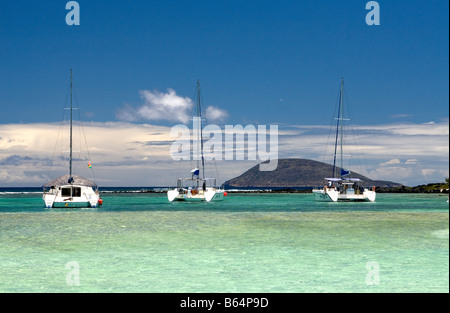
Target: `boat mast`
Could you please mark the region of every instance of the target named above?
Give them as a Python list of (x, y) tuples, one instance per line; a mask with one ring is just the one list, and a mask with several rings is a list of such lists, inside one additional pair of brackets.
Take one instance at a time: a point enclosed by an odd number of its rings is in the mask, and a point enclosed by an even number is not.
[(72, 113), (73, 115), (72, 98), (72, 79), (73, 81), (72, 74), (72, 69), (70, 69), (70, 152), (69, 171), (69, 180), (71, 183), (72, 179), (72, 122), (73, 118)]
[(343, 164), (343, 87), (344, 85), (343, 78), (341, 78), (340, 100), (340, 144), (340, 170), (342, 174)]
[(342, 103), (343, 95), (343, 78), (341, 78), (340, 96), (339, 100), (338, 115), (336, 119), (337, 121), (336, 128), (335, 147), (334, 152), (333, 167), (332, 176), (333, 178), (337, 178), (335, 175), (336, 167), (337, 147), (338, 143), (339, 133), (341, 134), (340, 140), (341, 152), (341, 169), (342, 167), (342, 121), (343, 101)]
[[(198, 134), (199, 137), (197, 141), (198, 144), (197, 151), (200, 151), (201, 155), (202, 167), (202, 178), (205, 179), (204, 166), (203, 146), (202, 135), (202, 130), (201, 113), (200, 92), (200, 84), (198, 79), (197, 82), (197, 108), (198, 128), (199, 131)], [(199, 165), (200, 160), (197, 160), (197, 168), (200, 168), (200, 163)]]

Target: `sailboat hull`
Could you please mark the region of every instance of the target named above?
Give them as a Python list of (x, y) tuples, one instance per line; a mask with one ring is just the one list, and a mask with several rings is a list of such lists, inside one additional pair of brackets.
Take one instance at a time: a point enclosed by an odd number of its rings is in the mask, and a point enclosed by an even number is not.
[[(46, 208), (95, 208), (100, 206), (102, 202), (99, 193), (95, 191), (90, 187), (82, 186), (62, 186), (44, 193), (43, 198), (44, 204)], [(80, 193), (76, 195), (72, 194), (63, 194), (63, 190), (75, 190), (80, 189)]]
[(329, 188), (325, 189), (314, 189), (313, 192), (314, 198), (316, 201), (331, 202), (357, 201), (368, 202), (374, 202), (376, 198), (376, 192), (367, 189), (366, 188), (362, 194), (346, 193), (341, 193), (335, 189)]
[(314, 199), (317, 201), (328, 202), (337, 202), (338, 198), (338, 193), (333, 191), (319, 190), (313, 190)]
[(208, 202), (215, 201), (219, 201), (223, 200), (224, 196), (224, 190), (212, 188), (208, 188), (206, 191), (202, 191), (197, 192), (194, 190), (182, 190), (181, 192), (177, 189), (169, 190), (167, 194), (169, 202), (176, 201), (186, 201), (199, 202), (204, 201)]
[(54, 202), (52, 208), (89, 208), (91, 207), (89, 202), (79, 201), (64, 201), (62, 202)]

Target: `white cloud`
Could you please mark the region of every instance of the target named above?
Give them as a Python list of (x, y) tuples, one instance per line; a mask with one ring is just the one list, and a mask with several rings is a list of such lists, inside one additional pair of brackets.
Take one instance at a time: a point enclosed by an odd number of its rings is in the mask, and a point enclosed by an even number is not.
[[(413, 168), (407, 168), (399, 166), (394, 166), (392, 167), (382, 167), (367, 171), (367, 176), (373, 179), (384, 180), (396, 182), (400, 183), (404, 183), (409, 181), (414, 183), (406, 185), (417, 185), (416, 181), (411, 180), (411, 176), (418, 175)], [(438, 181), (444, 181), (441, 177)]]
[(418, 163), (418, 160), (416, 159), (409, 159), (404, 163), (407, 164), (414, 164)]
[(370, 131), (385, 132), (400, 135), (445, 135), (449, 136), (449, 126), (448, 122), (439, 123), (431, 122), (419, 124), (406, 123), (394, 124), (380, 125), (362, 126), (358, 126), (354, 127), (355, 129), (363, 131), (363, 130)]
[[(142, 178), (134, 180), (135, 176), (145, 172), (148, 179), (151, 170), (151, 166), (162, 161), (166, 162), (168, 171), (174, 165), (170, 163), (170, 145), (173, 140), (169, 135), (169, 127), (118, 122), (109, 122), (105, 123), (85, 123), (83, 128), (86, 140), (78, 127), (74, 127), (74, 173), (90, 178), (94, 174), (99, 184), (111, 185), (116, 183), (122, 185), (148, 184)], [(48, 180), (68, 172), (68, 131), (64, 131), (64, 127), (60, 128), (59, 124), (9, 124), (0, 126), (0, 163), (2, 170), (0, 178), (0, 185), (33, 186), (43, 185)], [(87, 168), (89, 158), (93, 165), (94, 173)], [(164, 170), (165, 165), (159, 167)], [(86, 149), (85, 140), (88, 146)]]
[(210, 121), (223, 121), (227, 116), (228, 118), (228, 114), (226, 111), (213, 106), (208, 106), (206, 110), (206, 118)]
[[(350, 169), (373, 179), (389, 180), (411, 186), (431, 182), (442, 182), (449, 174), (449, 129), (448, 120), (438, 123), (415, 124), (409, 123), (378, 125), (353, 125), (353, 132), (356, 136), (356, 147), (348, 152), (354, 159), (350, 165)], [(313, 125), (294, 125), (286, 128), (297, 133), (281, 136), (279, 140), (280, 157), (296, 157), (307, 158), (332, 164), (334, 138), (329, 126)], [(422, 172), (423, 168), (434, 170), (434, 172), (428, 170)]]
[(124, 106), (116, 111), (116, 116), (119, 120), (127, 122), (130, 122), (137, 121), (139, 118), (135, 111), (135, 108), (128, 104), (124, 104)]
[(123, 108), (122, 108), (117, 111), (116, 115), (119, 120), (126, 121), (136, 121), (140, 120), (155, 121), (165, 120), (175, 122), (188, 123), (190, 118), (190, 114), (193, 104), (191, 98), (178, 96), (173, 89), (168, 89), (166, 94), (158, 91), (153, 92), (146, 90), (140, 91), (141, 98), (144, 100), (144, 104), (137, 108), (134, 108), (126, 103)]
[(400, 160), (396, 158), (397, 159), (392, 159), (386, 162), (379, 164), (382, 166), (397, 164), (401, 164), (401, 161)]
[[(190, 172), (190, 161), (182, 162), (173, 161), (170, 155), (170, 147), (175, 138), (170, 137), (170, 127), (156, 125), (121, 122), (106, 122), (104, 123), (84, 123), (84, 132), (97, 183), (101, 186), (161, 186), (172, 185), (185, 168)], [(349, 169), (374, 179), (389, 180), (411, 186), (432, 182), (439, 182), (448, 177), (449, 165), (449, 147), (448, 122), (431, 124), (400, 124), (356, 127), (358, 151), (352, 154), (359, 162), (352, 165)], [(38, 186), (46, 183), (48, 179), (57, 177), (57, 171), (67, 171), (68, 132), (58, 124), (0, 124), (0, 186)], [(331, 163), (323, 156), (332, 154), (333, 139), (329, 135), (329, 126), (311, 125), (279, 126), (279, 158), (306, 158)], [(259, 161), (217, 161), (218, 174), (221, 182), (241, 174)], [(74, 147), (77, 171), (87, 171), (87, 159), (84, 141), (79, 131), (75, 130)], [(53, 164), (51, 173), (49, 164), (53, 158)], [(55, 145), (58, 136), (61, 143)], [(89, 178), (89, 174), (79, 173)]]
[(437, 170), (435, 169), (422, 169), (421, 172), (422, 175), (425, 176), (434, 176), (432, 175), (436, 174)]
[[(116, 111), (116, 117), (120, 120), (125, 122), (148, 121), (165, 121), (176, 122), (186, 124), (190, 121), (193, 105), (193, 101), (187, 97), (182, 97), (176, 94), (175, 90), (169, 88), (166, 93), (155, 91), (142, 90), (139, 92), (144, 102), (141, 106), (135, 107), (125, 103), (124, 106)], [(229, 115), (226, 111), (214, 106), (210, 106), (206, 108), (206, 118), (210, 121), (222, 121)]]
[(414, 116), (411, 114), (393, 114), (395, 115), (392, 115), (389, 117), (394, 119), (397, 118), (408, 118)]

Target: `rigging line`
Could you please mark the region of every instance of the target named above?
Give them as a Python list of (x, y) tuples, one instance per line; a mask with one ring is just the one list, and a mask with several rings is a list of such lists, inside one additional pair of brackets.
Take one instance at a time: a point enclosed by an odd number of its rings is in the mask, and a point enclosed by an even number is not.
[[(69, 76), (68, 82), (67, 84), (66, 93), (63, 110), (62, 111), (62, 115), (60, 133), (61, 131), (60, 149), (60, 154), (61, 160), (66, 160), (64, 152), (64, 150), (62, 150), (67, 148), (65, 147), (63, 149), (64, 141), (66, 134), (66, 119), (65, 121), (66, 112), (68, 104), (70, 101), (70, 97), (72, 93), (71, 90), (72, 90), (71, 85), (72, 87), (71, 81), (71, 77)], [(58, 139), (60, 138), (57, 138), (56, 145), (58, 144)], [(67, 169), (65, 166), (63, 167)]]
[[(60, 154), (61, 160), (65, 161), (64, 162), (68, 159), (65, 153), (67, 153), (67, 148), (65, 145), (68, 140), (68, 135), (67, 130), (68, 126), (68, 122), (66, 119), (66, 112), (67, 108), (65, 107), (64, 106), (63, 111), (62, 125), (61, 132), (61, 140), (59, 141), (60, 149)], [(63, 167), (67, 170), (67, 174), (69, 173), (69, 169), (65, 166)]]
[[(339, 90), (337, 93), (337, 97), (335, 103), (334, 110), (332, 113), (330, 120), (328, 135), (325, 151), (323, 157), (323, 162), (327, 164), (326, 159), (328, 155), (328, 148), (330, 145), (330, 140), (332, 133), (334, 133), (335, 128), (334, 126), (336, 117), (339, 105)], [(331, 161), (327, 163), (332, 163)]]
[[(86, 137), (80, 111), (78, 104), (78, 99), (77, 94), (74, 89), (73, 87), (72, 89), (72, 93), (74, 100), (74, 104), (78, 107), (76, 108), (72, 108), (78, 111), (78, 119), (80, 126), (78, 131), (79, 135), (79, 144), (80, 148), (78, 152), (79, 159), (82, 160), (81, 148), (82, 146), (82, 137), (84, 137), (84, 141), (89, 160), (88, 161), (92, 160), (91, 159), (89, 148)], [(90, 169), (92, 173), (94, 182), (96, 181), (96, 179), (94, 167), (91, 167)], [(83, 136), (80, 135), (82, 134)]]
[[(194, 160), (195, 156), (194, 150), (195, 150), (194, 144), (195, 144), (193, 136), (194, 136), (193, 131), (194, 127), (194, 120), (196, 109), (197, 106), (195, 102), (192, 102), (192, 105), (190, 109), (190, 120), (188, 121), (192, 122), (192, 132), (189, 123), (188, 125), (189, 130), (190, 128), (189, 143), (190, 150), (189, 153), (190, 169), (192, 169), (196, 168), (196, 161)], [(192, 91), (193, 96), (192, 99), (197, 99), (197, 85), (196, 85), (193, 92)]]
[[(360, 169), (357, 171), (361, 171), (363, 167), (367, 167), (367, 164), (363, 164), (362, 165), (361, 160), (365, 160), (359, 156), (361, 156), (361, 154), (359, 149), (360, 145), (361, 147), (358, 134), (356, 131), (355, 126), (354, 128), (355, 123), (349, 123), (351, 135), (352, 142), (351, 143), (349, 139), (349, 144), (355, 152), (355, 157), (356, 158), (352, 159), (356, 161), (356, 166)], [(350, 120), (354, 120), (353, 117), (353, 112), (351, 106), (348, 105), (347, 108), (348, 115)], [(344, 93), (344, 95), (347, 99), (347, 93)], [(345, 101), (347, 101), (348, 104), (348, 100)]]
[(332, 175), (333, 179), (335, 176), (336, 162), (337, 146), (339, 130), (340, 123), (342, 123), (341, 119), (342, 119), (341, 115), (342, 107), (343, 104), (341, 100), (342, 100), (342, 94), (343, 90), (342, 85), (342, 81), (341, 83), (340, 91), (339, 96), (340, 94), (339, 102), (338, 113), (336, 129), (335, 147), (334, 150), (333, 167), (333, 171)]
[(72, 163), (73, 159), (72, 158), (73, 148), (72, 144), (73, 144), (72, 138), (73, 130), (72, 132), (73, 120), (73, 80), (72, 69), (70, 69), (70, 85), (71, 89), (70, 100), (70, 153), (69, 172), (69, 183), (71, 183), (72, 177)]
[(203, 99), (202, 99), (200, 86), (199, 79), (198, 81), (198, 87), (197, 85), (198, 91), (197, 89), (198, 95), (198, 117), (200, 118), (199, 122), (200, 140), (200, 147), (201, 151), (200, 152), (201, 156), (202, 168), (202, 174), (204, 180), (205, 178), (205, 168), (204, 155), (203, 146), (204, 148), (203, 142), (202, 115), (202, 108), (201, 104)]
[(53, 169), (53, 161), (56, 153), (56, 149), (58, 145), (59, 137), (61, 133), (63, 125), (64, 119), (64, 109), (63, 111), (63, 115), (61, 120), (60, 120), (58, 133), (57, 136), (54, 147), (50, 164), (49, 166), (48, 175), (49, 180), (51, 176), (50, 176)]
[[(211, 169), (205, 166), (204, 153), (204, 142), (203, 129), (201, 129), (201, 146), (202, 164), (204, 169), (203, 174), (203, 178), (206, 178), (205, 169)], [(208, 125), (208, 120), (204, 110), (203, 106), (200, 105), (200, 110), (199, 114), (200, 114), (201, 121), (204, 121), (204, 125)], [(216, 181), (216, 186), (220, 178), (216, 160), (214, 156), (211, 160), (213, 162), (214, 166)], [(197, 97), (199, 98), (200, 102), (200, 103), (204, 103), (203, 94), (200, 87)]]
[[(78, 110), (78, 112), (80, 124), (81, 127), (80, 127), (83, 134), (85, 145), (87, 152), (89, 160), (90, 162), (91, 160), (91, 156), (89, 150), (89, 146), (88, 146), (86, 137), (84, 129), (83, 122), (81, 118), (80, 110)], [(89, 168), (91, 169), (94, 179), (94, 183), (96, 179), (94, 167)], [(81, 139), (80, 140), (81, 142)], [(81, 159), (81, 156), (80, 157)]]
[[(180, 161), (182, 160), (178, 160), (174, 162), (178, 163), (177, 164), (176, 173), (175, 171), (177, 180), (178, 180), (179, 177), (180, 179), (180, 175), (184, 175), (182, 173), (181, 167), (181, 163)], [(173, 185), (168, 186), (169, 188), (174, 187), (177, 187), (176, 183), (175, 186)]]
[(217, 166), (217, 162), (216, 162), (215, 158), (213, 158), (214, 168), (215, 166), (216, 177), (215, 186), (212, 187), (217, 187), (219, 182), (220, 182), (220, 178), (219, 173)]

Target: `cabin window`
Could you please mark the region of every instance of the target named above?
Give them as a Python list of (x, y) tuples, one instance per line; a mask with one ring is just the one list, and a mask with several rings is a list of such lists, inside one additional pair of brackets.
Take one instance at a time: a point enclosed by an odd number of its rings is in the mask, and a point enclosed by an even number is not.
[(64, 197), (70, 197), (71, 195), (71, 188), (62, 188), (61, 191), (61, 195)]
[(73, 188), (68, 187), (66, 188), (61, 188), (61, 196), (66, 197), (81, 197), (81, 187), (71, 187)]
[(72, 192), (72, 196), (75, 197), (81, 197), (81, 188), (79, 187), (73, 187)]

